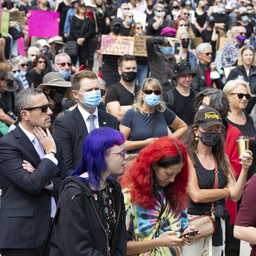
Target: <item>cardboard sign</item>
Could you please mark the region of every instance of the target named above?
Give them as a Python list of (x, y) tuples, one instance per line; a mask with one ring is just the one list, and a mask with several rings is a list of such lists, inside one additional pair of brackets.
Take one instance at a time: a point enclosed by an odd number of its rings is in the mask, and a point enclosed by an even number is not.
[(29, 36), (42, 37), (46, 37), (48, 38), (53, 37), (59, 35), (59, 23), (57, 20), (59, 17), (59, 12), (40, 11), (34, 10), (30, 10), (27, 12), (32, 14), (31, 15), (28, 19)]
[(146, 39), (152, 36), (135, 36), (134, 39), (134, 50), (133, 55), (138, 56), (147, 57), (146, 43)]
[(101, 46), (101, 52), (102, 54), (113, 55), (120, 55), (129, 54), (133, 55), (134, 38), (133, 37), (113, 36), (113, 37), (109, 35), (102, 35)]
[(9, 11), (5, 10), (2, 10), (1, 13), (1, 31), (2, 37), (7, 37), (9, 28)]
[(26, 20), (25, 19), (25, 11), (22, 11), (18, 12), (11, 12), (10, 15), (10, 20), (12, 21), (16, 21), (20, 23), (21, 25), (25, 25)]
[(226, 44), (231, 41), (235, 39), (224, 37), (220, 37), (219, 40), (219, 47), (218, 51), (222, 51), (225, 45)]

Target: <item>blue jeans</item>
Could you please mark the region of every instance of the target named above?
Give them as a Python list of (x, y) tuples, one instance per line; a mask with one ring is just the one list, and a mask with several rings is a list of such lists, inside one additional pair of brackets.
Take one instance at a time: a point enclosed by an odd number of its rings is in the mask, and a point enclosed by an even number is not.
[(138, 85), (141, 86), (142, 86), (144, 79), (146, 79), (148, 74), (148, 65), (137, 65), (137, 76), (134, 82), (136, 85), (138, 80)]

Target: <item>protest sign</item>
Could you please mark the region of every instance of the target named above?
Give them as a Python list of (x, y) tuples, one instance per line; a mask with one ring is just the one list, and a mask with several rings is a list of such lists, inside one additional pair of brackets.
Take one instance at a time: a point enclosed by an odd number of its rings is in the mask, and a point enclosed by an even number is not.
[(224, 68), (224, 72), (226, 79), (228, 77), (231, 70), (235, 68), (235, 66), (231, 66), (233, 67), (228, 67)]
[(2, 10), (1, 13), (1, 31), (2, 37), (7, 37), (9, 28), (9, 11), (5, 10)]
[(18, 21), (21, 25), (25, 25), (25, 11), (21, 11), (19, 12), (11, 12), (10, 15), (10, 20), (13, 21)]
[(146, 39), (150, 37), (151, 36), (135, 36), (134, 39), (134, 50), (133, 55), (138, 56), (147, 57), (146, 43)]
[(25, 38), (21, 37), (17, 39), (17, 43), (18, 51), (19, 55), (26, 56), (25, 47), (24, 39)]
[(134, 38), (132, 37), (114, 36), (106, 35), (102, 35), (101, 46), (101, 52), (102, 54), (115, 55), (133, 54)]
[(57, 20), (59, 17), (59, 12), (39, 11), (34, 10), (30, 10), (27, 12), (32, 14), (31, 15), (28, 19), (29, 35), (29, 36), (44, 37), (49, 37), (47, 38), (53, 37), (59, 35), (59, 23)]

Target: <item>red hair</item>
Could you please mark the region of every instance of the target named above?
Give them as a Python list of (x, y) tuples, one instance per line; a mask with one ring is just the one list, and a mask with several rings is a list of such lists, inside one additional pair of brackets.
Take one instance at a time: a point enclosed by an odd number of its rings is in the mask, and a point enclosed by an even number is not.
[(178, 17), (174, 23), (173, 28), (177, 30), (176, 31), (178, 30), (179, 24), (181, 20), (185, 21), (187, 23), (189, 22), (185, 19), (180, 17), (179, 18)]
[(138, 156), (126, 166), (124, 173), (120, 178), (120, 182), (123, 189), (131, 185), (130, 192), (132, 203), (136, 202), (145, 209), (152, 209), (156, 204), (156, 198), (154, 192), (154, 183), (152, 169), (152, 164), (158, 162), (159, 160), (171, 158), (182, 154), (181, 159), (184, 165), (180, 173), (176, 177), (174, 182), (169, 184), (167, 193), (169, 201), (173, 211), (177, 213), (186, 208), (188, 203), (187, 190), (186, 192), (189, 174), (187, 157), (188, 159), (188, 152), (184, 145), (178, 140), (167, 136), (159, 139), (147, 147), (141, 150)]

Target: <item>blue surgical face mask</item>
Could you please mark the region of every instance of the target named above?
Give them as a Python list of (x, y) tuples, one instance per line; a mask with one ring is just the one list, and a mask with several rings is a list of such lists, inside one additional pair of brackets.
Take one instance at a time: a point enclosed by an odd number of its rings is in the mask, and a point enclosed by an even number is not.
[(122, 14), (123, 13), (124, 14), (130, 10), (123, 10)]
[(80, 102), (89, 108), (94, 108), (98, 106), (101, 102), (102, 100), (101, 95), (101, 91), (99, 90), (93, 90), (95, 91), (86, 92), (82, 94), (83, 93), (78, 93), (81, 94), (84, 96), (84, 100), (83, 102), (79, 100)]
[(11, 73), (14, 77), (14, 78), (18, 80), (20, 76), (20, 72), (18, 72), (16, 71), (15, 73), (11, 72)]
[(185, 4), (187, 5), (191, 5), (191, 1), (186, 1)]
[(156, 12), (156, 16), (159, 17), (163, 16), (162, 15), (162, 12)]
[(20, 74), (20, 76), (24, 76), (28, 73), (26, 71), (22, 71), (21, 69)]
[(150, 107), (152, 107), (157, 106), (160, 102), (160, 95), (156, 95), (153, 93), (149, 95), (145, 95), (144, 93), (145, 97), (144, 100), (146, 104)]
[(221, 7), (219, 7), (218, 10), (218, 12), (223, 14), (224, 12), (225, 14), (225, 8)]
[(133, 21), (132, 19), (128, 19), (125, 21), (129, 24), (127, 25), (132, 25)]
[(18, 3), (20, 1), (18, 0), (13, 0), (14, 3)]
[(171, 47), (162, 47), (161, 49), (162, 53), (166, 54), (164, 55), (169, 55), (173, 52), (173, 48)]
[(71, 72), (71, 70), (67, 72), (68, 71), (64, 71), (60, 69), (59, 70), (58, 72), (62, 75), (64, 79), (66, 79), (70, 76)]
[(250, 18), (246, 15), (244, 16), (242, 16), (242, 21), (247, 22), (249, 19)]

